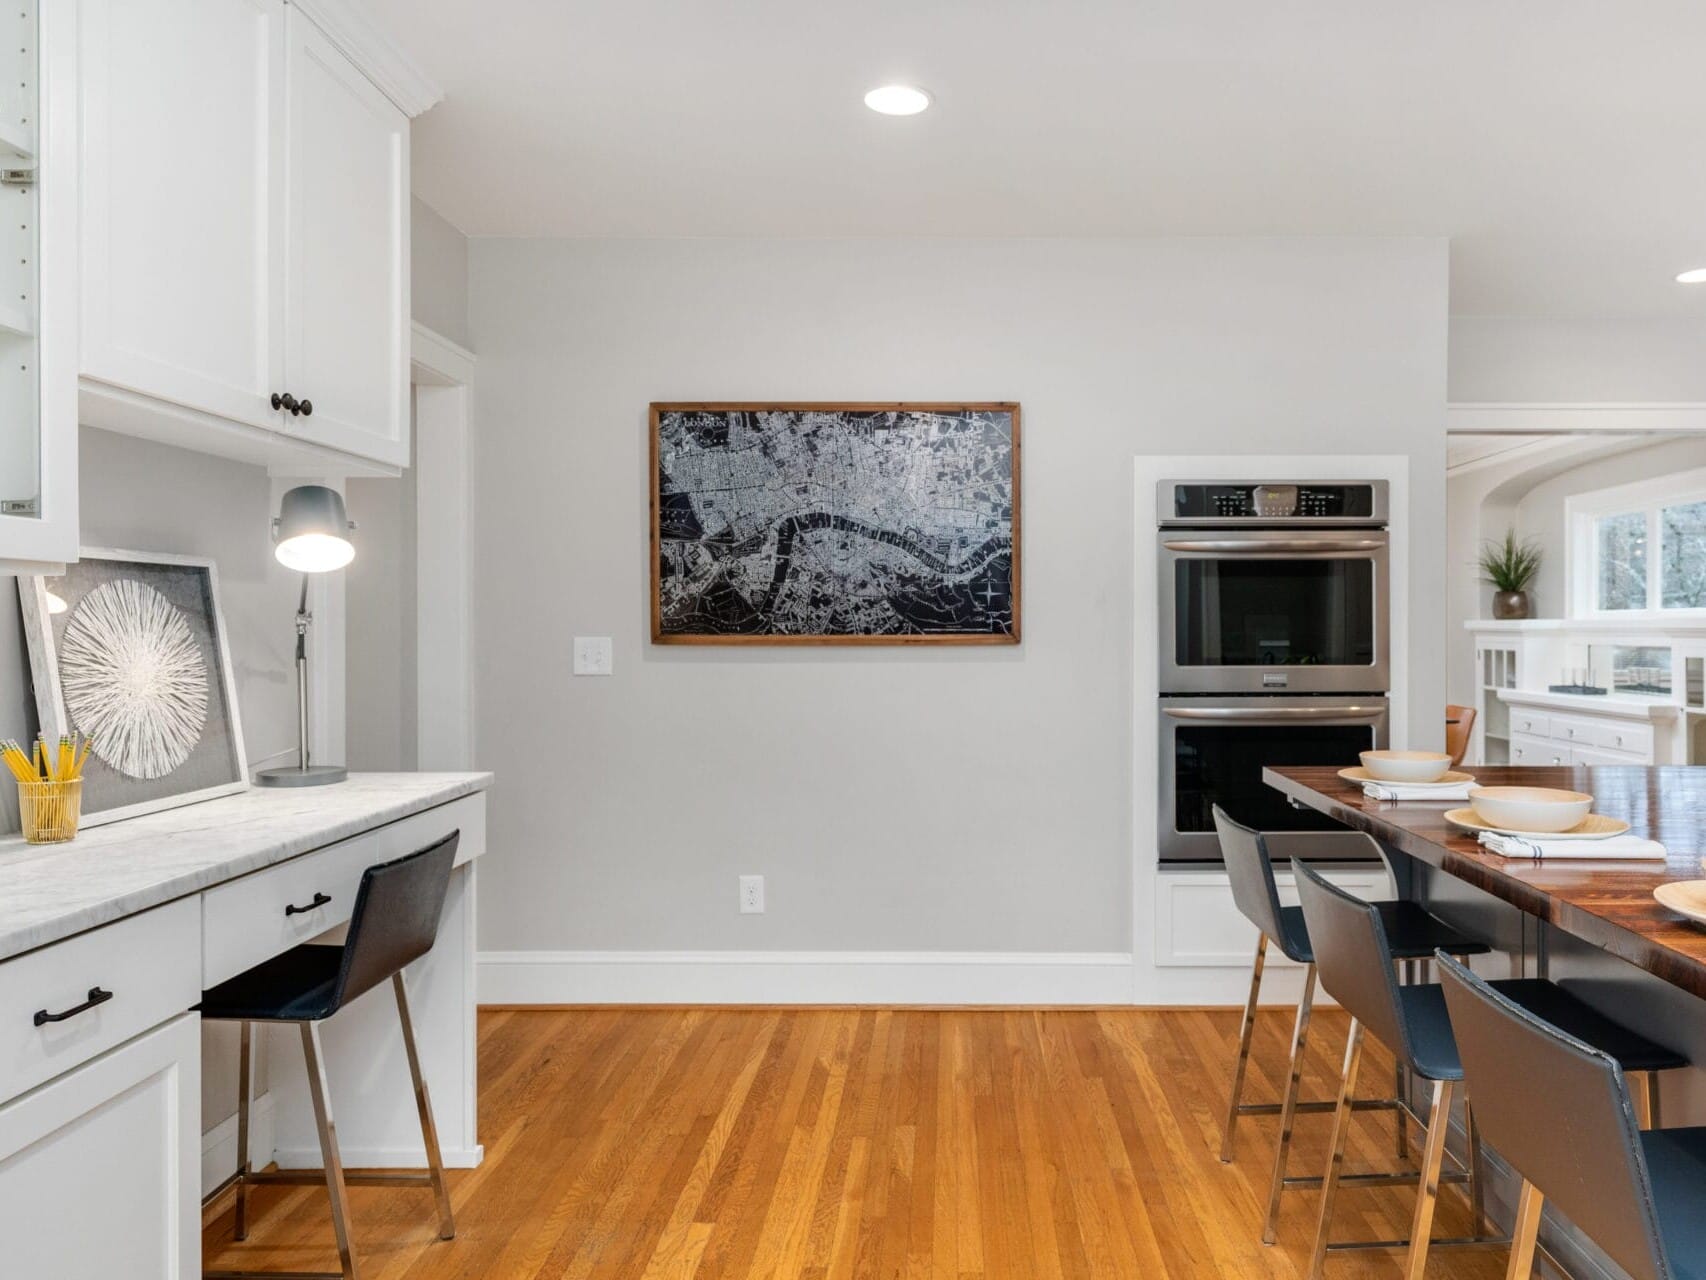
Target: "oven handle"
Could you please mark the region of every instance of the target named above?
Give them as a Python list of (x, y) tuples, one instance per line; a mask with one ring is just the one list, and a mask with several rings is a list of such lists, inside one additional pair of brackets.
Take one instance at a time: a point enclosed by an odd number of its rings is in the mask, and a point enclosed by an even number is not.
[(1387, 540), (1378, 538), (1320, 540), (1282, 539), (1217, 539), (1167, 540), (1162, 543), (1163, 548), (1176, 552), (1206, 554), (1265, 555), (1285, 554), (1290, 555), (1315, 553), (1332, 554), (1375, 551), (1388, 546)]
[(1172, 718), (1185, 720), (1235, 721), (1241, 723), (1278, 723), (1301, 720), (1338, 719), (1360, 721), (1373, 721), (1387, 715), (1387, 708), (1352, 705), (1339, 706), (1272, 708), (1256, 711), (1234, 708), (1211, 708), (1165, 707), (1163, 713)]

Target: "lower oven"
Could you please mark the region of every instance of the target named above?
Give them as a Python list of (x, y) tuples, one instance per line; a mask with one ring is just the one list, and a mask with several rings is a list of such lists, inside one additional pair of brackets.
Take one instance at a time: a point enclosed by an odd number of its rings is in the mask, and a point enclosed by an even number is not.
[(1367, 860), (1370, 851), (1366, 839), (1314, 811), (1296, 808), (1261, 780), (1263, 767), (1279, 765), (1355, 766), (1361, 751), (1387, 746), (1389, 702), (1385, 696), (1251, 696), (1164, 696), (1159, 700), (1160, 770), (1159, 854), (1162, 862), (1218, 862), (1221, 857), (1211, 812), (1216, 804), (1241, 823), (1272, 834), (1269, 851), (1281, 858), (1303, 853), (1311, 858)]

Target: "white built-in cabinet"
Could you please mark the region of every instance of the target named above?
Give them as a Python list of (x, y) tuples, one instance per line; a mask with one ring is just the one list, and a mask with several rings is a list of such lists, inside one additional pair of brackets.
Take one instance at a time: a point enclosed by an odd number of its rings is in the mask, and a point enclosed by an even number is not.
[(80, 403), (84, 422), (290, 470), (300, 466), (354, 474), (408, 465), (409, 119), (301, 8), (284, 0), (76, 0), (80, 5), (82, 324)]
[(0, 1272), (17, 1277), (122, 1277), (126, 1280), (193, 1280), (202, 1273), (199, 1224), (201, 1040), (198, 1017), (186, 1013), (0, 1107), (0, 1233), (5, 1257)]

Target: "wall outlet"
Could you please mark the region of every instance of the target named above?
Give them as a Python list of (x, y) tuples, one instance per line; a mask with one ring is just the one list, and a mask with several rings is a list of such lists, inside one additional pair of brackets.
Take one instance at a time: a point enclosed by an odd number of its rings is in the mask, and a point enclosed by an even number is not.
[(573, 638), (573, 674), (580, 676), (610, 676), (613, 671), (612, 641), (610, 637), (578, 637)]
[(760, 914), (765, 912), (765, 900), (764, 877), (760, 875), (744, 875), (739, 877), (739, 909), (742, 914)]

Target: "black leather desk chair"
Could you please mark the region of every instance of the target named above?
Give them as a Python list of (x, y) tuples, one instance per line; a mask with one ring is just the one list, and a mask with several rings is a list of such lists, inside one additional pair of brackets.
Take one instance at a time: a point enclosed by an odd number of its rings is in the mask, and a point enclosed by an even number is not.
[[(441, 1240), (454, 1237), (454, 1224), (427, 1087), (421, 1072), (403, 973), (403, 967), (432, 950), (460, 837), (458, 831), (424, 850), (367, 869), (362, 878), (343, 945), (302, 944), (204, 992), (200, 1008), (203, 1019), (240, 1021), (239, 1170), (236, 1176), (235, 1239), (247, 1237), (247, 1187), (257, 1184), (326, 1182), (341, 1265), (339, 1272), (287, 1273), (256, 1271), (205, 1271), (204, 1280), (266, 1277), (279, 1280), (359, 1280), (351, 1242), (346, 1184), (431, 1185), (437, 1199)], [(424, 1174), (344, 1174), (329, 1101), (318, 1025), (349, 1002), (388, 979), (392, 982), (430, 1170)], [(251, 1024), (258, 1022), (299, 1023), (324, 1163), (323, 1171), (249, 1172), (248, 1114), (251, 1060)]]
[[(1298, 1096), (1317, 977), (1314, 954), (1301, 908), (1281, 906), (1271, 859), (1262, 833), (1237, 822), (1216, 805), (1213, 814), (1236, 906), (1259, 930), (1249, 995), (1245, 1009), (1221, 1152), (1222, 1162), (1233, 1160), (1235, 1127), (1240, 1114), (1280, 1114), (1281, 1122), (1263, 1234), (1264, 1243), (1274, 1243), (1281, 1198), (1286, 1187), (1319, 1185), (1321, 1179), (1288, 1176), (1289, 1153), (1296, 1114), (1330, 1112), (1337, 1105), (1331, 1101), (1300, 1101)], [(1288, 1082), (1282, 1104), (1247, 1104), (1241, 1100), (1267, 949), (1270, 940), (1293, 962), (1305, 965), (1303, 990), (1296, 1013)], [(1439, 948), (1458, 955), (1484, 954), (1490, 947), (1464, 934), (1409, 901), (1376, 903), (1395, 956), (1402, 959), (1430, 959)], [(1358, 1101), (1357, 1109), (1396, 1111), (1400, 1159), (1406, 1154), (1404, 1100), (1396, 1098)], [(1359, 1175), (1359, 1183), (1386, 1181), (1386, 1175)], [(1378, 849), (1370, 842), (1371, 856), (1378, 857)]]
[(1462, 966), (1443, 959), (1441, 969), (1444, 996), (1483, 1136), (1522, 1177), (1507, 1280), (1526, 1280), (1531, 1274), (1543, 1202), (1549, 1199), (1636, 1280), (1706, 1280), (1706, 1127), (1641, 1132), (1623, 1069), (1615, 1057), (1549, 1024)]
[[(1429, 1239), (1442, 1175), (1453, 1093), (1464, 1077), (1442, 987), (1438, 984), (1398, 985), (1384, 925), (1376, 908), (1339, 890), (1306, 865), (1296, 865), (1299, 898), (1313, 941), (1322, 986), (1352, 1017), (1310, 1271), (1311, 1280), (1320, 1275), (1327, 1250), (1407, 1249), (1406, 1280), (1422, 1280), (1429, 1244), (1496, 1245), (1507, 1241), (1483, 1235), (1435, 1243)], [(1410, 1239), (1328, 1244), (1333, 1204), (1342, 1173), (1345, 1145), (1365, 1031), (1387, 1046), (1417, 1076), (1432, 1083), (1432, 1096)], [(1556, 985), (1541, 979), (1510, 979), (1489, 984), (1507, 998), (1612, 1057), (1626, 1070), (1653, 1072), (1687, 1066), (1686, 1059), (1616, 1023)], [(1476, 1112), (1466, 1105), (1467, 1165), (1476, 1232), (1483, 1230)]]

